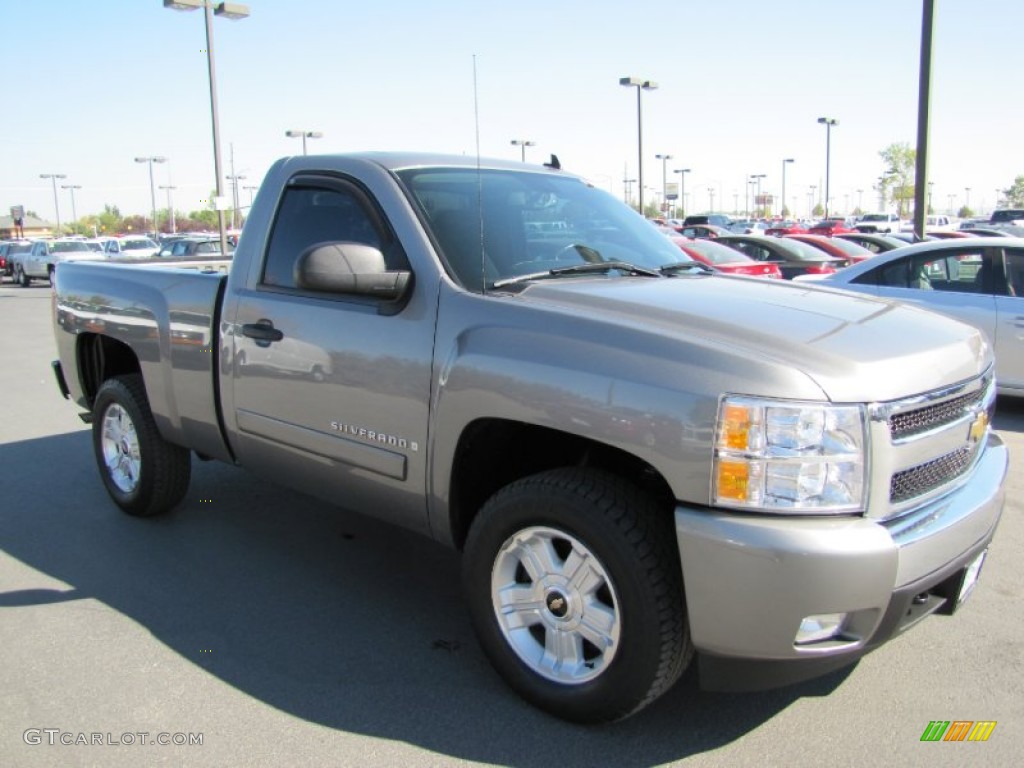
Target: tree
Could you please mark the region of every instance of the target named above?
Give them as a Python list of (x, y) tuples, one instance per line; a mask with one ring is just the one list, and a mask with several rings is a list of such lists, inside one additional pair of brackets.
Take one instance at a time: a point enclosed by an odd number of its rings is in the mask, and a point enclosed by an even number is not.
[(1024, 207), (1024, 175), (1018, 175), (1015, 179), (1013, 185), (1003, 191), (1005, 207)]
[(959, 218), (964, 219), (970, 218), (975, 215), (972, 209), (965, 205), (959, 209), (957, 214)]
[(883, 198), (889, 198), (897, 205), (897, 209), (901, 218), (907, 218), (910, 204), (915, 194), (914, 180), (916, 161), (916, 150), (912, 149), (909, 144), (904, 142), (892, 144), (878, 153), (887, 167), (880, 181)]
[(821, 203), (817, 203), (812, 210), (812, 215), (816, 217), (820, 217), (824, 215), (824, 209)]

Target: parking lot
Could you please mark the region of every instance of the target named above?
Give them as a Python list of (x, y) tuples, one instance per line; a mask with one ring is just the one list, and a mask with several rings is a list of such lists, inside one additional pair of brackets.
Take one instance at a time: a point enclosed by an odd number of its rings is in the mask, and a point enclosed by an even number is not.
[[(0, 764), (14, 766), (185, 764), (242, 765), (438, 766), (476, 764), (526, 766), (767, 765), (912, 765), (1017, 764), (1024, 739), (1024, 621), (1019, 553), (1023, 550), (1024, 403), (1001, 399), (994, 425), (1012, 450), (1006, 509), (977, 590), (956, 617), (933, 617), (842, 673), (788, 689), (753, 694), (709, 694), (698, 691), (691, 671), (671, 693), (626, 723), (598, 728), (574, 727), (529, 708), (504, 687), (476, 645), (460, 596), (457, 555), (422, 538), (275, 487), (268, 480), (222, 464), (194, 462), (192, 486), (181, 509), (160, 520), (131, 519), (117, 511), (104, 490), (93, 464), (89, 429), (57, 391), (48, 363), (56, 356), (50, 320), (50, 287), (43, 282), (26, 289), (0, 285), (0, 649)], [(922, 743), (921, 735), (933, 720), (994, 720), (997, 725), (985, 743)]]

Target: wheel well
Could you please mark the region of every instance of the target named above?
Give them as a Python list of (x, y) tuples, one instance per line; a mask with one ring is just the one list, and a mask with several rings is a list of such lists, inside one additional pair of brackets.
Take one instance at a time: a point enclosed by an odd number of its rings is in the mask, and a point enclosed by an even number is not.
[(139, 362), (133, 350), (125, 344), (109, 337), (95, 334), (82, 334), (78, 337), (76, 356), (83, 393), (91, 405), (102, 383), (111, 377), (133, 373), (141, 373)]
[(668, 483), (652, 466), (637, 457), (619, 449), (587, 438), (534, 425), (495, 419), (483, 419), (472, 423), (462, 434), (456, 453), (451, 475), (450, 518), (452, 538), (457, 548), (462, 549), (474, 518), (487, 499), (501, 488), (518, 479), (550, 469), (573, 466), (600, 468), (630, 481), (650, 493), (657, 503), (670, 507), (674, 498)]

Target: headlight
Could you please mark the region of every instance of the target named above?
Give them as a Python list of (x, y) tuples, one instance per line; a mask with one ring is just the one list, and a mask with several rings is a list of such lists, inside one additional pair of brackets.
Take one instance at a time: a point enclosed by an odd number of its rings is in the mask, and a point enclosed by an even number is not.
[(865, 412), (863, 407), (765, 400), (747, 397), (725, 397), (720, 404), (715, 441), (713, 503), (719, 506), (782, 513), (841, 513), (863, 511), (866, 492), (866, 441)]

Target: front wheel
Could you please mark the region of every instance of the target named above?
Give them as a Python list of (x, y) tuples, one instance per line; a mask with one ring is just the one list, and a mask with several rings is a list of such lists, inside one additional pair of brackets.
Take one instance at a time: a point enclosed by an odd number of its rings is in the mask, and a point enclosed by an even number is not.
[(177, 505), (185, 495), (190, 481), (190, 452), (186, 449), (167, 442), (160, 435), (151, 412), (141, 376), (134, 374), (109, 379), (103, 383), (94, 401), (92, 427), (94, 452), (100, 473), (107, 491), (122, 510), (133, 516), (154, 516), (168, 511)]
[(31, 283), (31, 279), (24, 271), (23, 267), (18, 265), (15, 270), (15, 280), (21, 287), (28, 288)]
[(643, 708), (673, 685), (692, 656), (675, 538), (668, 515), (645, 494), (619, 477), (588, 469), (563, 469), (546, 472), (512, 483), (490, 499), (473, 522), (465, 549), (463, 577), (473, 624), (484, 651), (507, 683), (529, 702), (563, 719), (592, 724), (621, 719)]

